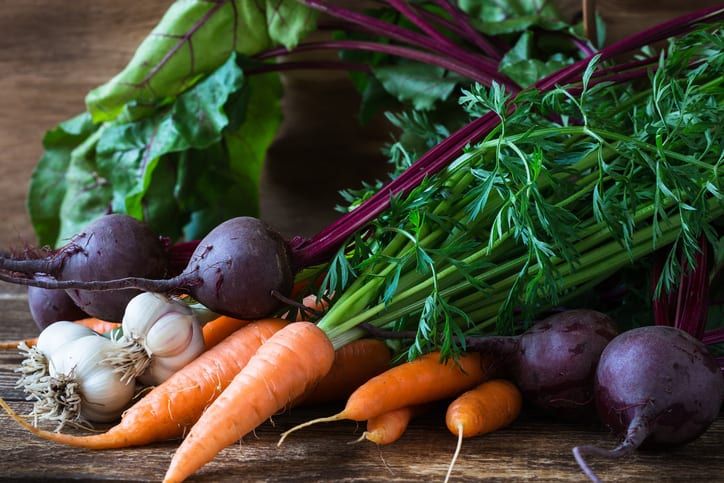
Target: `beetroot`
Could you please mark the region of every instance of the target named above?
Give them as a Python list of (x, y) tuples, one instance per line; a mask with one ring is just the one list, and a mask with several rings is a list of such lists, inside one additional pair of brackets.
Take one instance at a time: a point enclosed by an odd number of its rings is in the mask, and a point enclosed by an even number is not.
[(280, 300), (273, 296), (274, 291), (286, 296), (291, 292), (294, 275), (291, 268), (287, 246), (283, 238), (260, 220), (250, 217), (239, 217), (224, 222), (211, 231), (198, 245), (187, 267), (178, 278), (185, 280), (193, 297), (208, 308), (217, 313), (243, 318), (256, 318), (267, 316), (280, 306)]
[(52, 290), (33, 287), (28, 287), (28, 301), (31, 314), (37, 326), (41, 331), (49, 325), (57, 321), (72, 321), (81, 319), (87, 317), (87, 314), (78, 307), (64, 290)]
[(573, 453), (582, 470), (594, 481), (599, 481), (584, 459), (585, 453), (614, 459), (627, 455), (643, 444), (650, 446), (669, 446), (687, 443), (701, 435), (717, 417), (724, 397), (724, 378), (715, 360), (701, 342), (679, 329), (665, 326), (650, 326), (629, 331), (615, 338), (603, 352), (596, 374), (595, 387), (596, 406), (601, 420), (618, 434), (624, 436), (623, 442), (612, 451), (590, 446), (575, 447)]
[(66, 245), (45, 258), (20, 260), (7, 257), (0, 258), (0, 270), (23, 273), (33, 277), (27, 281), (41, 281), (37, 286), (48, 288), (65, 288), (76, 305), (89, 315), (108, 321), (120, 321), (128, 301), (140, 292), (136, 290), (113, 290), (105, 292), (93, 292), (73, 287), (70, 282), (104, 281), (128, 277), (162, 277), (166, 275), (166, 254), (164, 244), (146, 225), (126, 215), (115, 214), (104, 216), (92, 222)]
[(566, 419), (585, 419), (594, 415), (593, 394), (593, 382), (600, 355), (606, 346), (617, 334), (614, 322), (606, 315), (597, 311), (580, 309), (555, 314), (532, 326), (529, 330), (517, 337), (491, 337), (474, 339), (468, 342), (470, 350), (488, 351), (492, 350), (505, 358), (512, 377), (527, 401), (547, 412)]
[[(293, 278), (288, 247), (283, 238), (260, 220), (250, 217), (239, 217), (224, 222), (211, 231), (196, 247), (186, 268), (180, 275), (167, 279), (150, 278), (120, 274), (113, 280), (110, 271), (100, 270), (95, 275), (78, 263), (72, 266), (78, 277), (65, 276), (71, 270), (63, 269), (63, 279), (50, 280), (40, 277), (20, 278), (0, 274), (0, 279), (16, 283), (47, 288), (62, 288), (77, 294), (101, 297), (107, 290), (111, 293), (137, 292), (125, 289), (139, 289), (151, 292), (186, 292), (212, 311), (237, 318), (260, 318), (268, 315), (281, 306), (281, 299), (291, 291)], [(97, 241), (99, 259), (104, 255), (101, 243)], [(112, 237), (102, 242), (120, 245), (116, 239)], [(78, 255), (71, 252), (70, 260), (74, 262)], [(153, 257), (149, 257), (148, 264), (153, 267)], [(139, 244), (145, 240), (126, 241)], [(137, 250), (148, 255), (148, 251)]]

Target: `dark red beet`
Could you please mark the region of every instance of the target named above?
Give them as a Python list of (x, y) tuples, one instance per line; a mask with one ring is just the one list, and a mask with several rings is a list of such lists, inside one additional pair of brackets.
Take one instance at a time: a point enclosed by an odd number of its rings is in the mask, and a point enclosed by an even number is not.
[(49, 325), (57, 321), (75, 321), (89, 316), (79, 308), (64, 290), (53, 290), (34, 287), (28, 287), (28, 301), (31, 314), (36, 324), (41, 331)]
[(724, 397), (724, 378), (715, 360), (701, 342), (679, 329), (665, 326), (650, 326), (629, 331), (615, 338), (603, 352), (596, 374), (595, 394), (598, 413), (602, 421), (626, 439), (612, 451), (590, 446), (573, 448), (574, 456), (585, 473), (594, 481), (599, 481), (582, 457), (585, 453), (614, 459), (626, 455), (643, 444), (651, 446), (669, 446), (687, 443), (701, 435), (717, 417)]
[(605, 347), (617, 334), (614, 322), (605, 314), (590, 310), (571, 310), (553, 315), (536, 324), (520, 336), (516, 354), (514, 355), (513, 378), (527, 401), (542, 409), (559, 417), (570, 419), (588, 418), (594, 414), (593, 395), (594, 377), (600, 356)]
[(113, 280), (128, 277), (157, 278), (166, 276), (166, 254), (163, 241), (144, 224), (126, 215), (114, 214), (99, 218), (91, 223), (65, 246), (43, 259), (20, 260), (7, 257), (0, 257), (0, 270), (23, 273), (33, 278), (22, 278), (3, 276), (5, 280), (48, 288), (64, 288), (77, 306), (89, 315), (108, 321), (121, 321), (127, 302), (140, 292), (136, 290), (111, 290), (103, 292), (94, 292), (78, 289), (83, 283), (74, 284), (70, 282), (83, 282)]
[[(128, 277), (159, 278), (166, 276), (167, 262), (165, 248), (161, 239), (144, 224), (126, 215), (115, 214), (102, 217), (92, 223), (81, 233), (75, 236), (70, 243), (60, 250), (59, 254), (68, 253), (56, 278), (60, 280), (111, 280)], [(66, 291), (76, 304), (89, 315), (109, 321), (121, 321), (127, 304), (134, 297), (139, 294), (140, 290), (118, 290), (103, 292), (71, 289)]]
[[(45, 288), (61, 288), (83, 296), (100, 297), (117, 293), (137, 292), (129, 289), (139, 289), (151, 292), (185, 292), (210, 309), (218, 313), (240, 318), (258, 318), (270, 315), (273, 311), (281, 306), (281, 299), (291, 291), (293, 279), (287, 244), (280, 235), (256, 218), (240, 217), (223, 222), (213, 230), (199, 243), (183, 273), (170, 279), (156, 279), (119, 274), (115, 280), (105, 269), (92, 274), (80, 264), (64, 267), (62, 272), (63, 280), (49, 280), (44, 276), (18, 277), (0, 273), (0, 280)], [(96, 258), (101, 259), (108, 253), (100, 249), (104, 245), (87, 235), (78, 235), (85, 243), (79, 246), (76, 241), (65, 258), (74, 261), (87, 252), (94, 253)], [(145, 243), (141, 236), (133, 242), (129, 237), (114, 237), (101, 241), (112, 246), (128, 243)], [(21, 271), (18, 263), (7, 263), (6, 270)], [(123, 305), (118, 305), (121, 316), (127, 302), (123, 300)], [(153, 268), (152, 257), (148, 256), (149, 270)], [(117, 301), (109, 297), (106, 303), (110, 304)], [(87, 248), (98, 245), (98, 251)], [(72, 280), (71, 275), (78, 275)]]
[(274, 290), (285, 296), (291, 292), (294, 275), (290, 267), (290, 261), (287, 246), (281, 236), (260, 220), (250, 217), (239, 217), (224, 222), (211, 231), (199, 244), (194, 252), (188, 265), (181, 277), (199, 277), (201, 281), (188, 289), (194, 298), (210, 309), (218, 313), (243, 318), (257, 318), (269, 315), (281, 305), (279, 300), (271, 294)]

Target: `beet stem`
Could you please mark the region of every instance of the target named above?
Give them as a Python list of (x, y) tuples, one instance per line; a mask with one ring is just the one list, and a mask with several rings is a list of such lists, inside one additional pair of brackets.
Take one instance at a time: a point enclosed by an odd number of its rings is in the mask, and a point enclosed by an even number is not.
[(199, 282), (198, 278), (187, 274), (183, 274), (169, 279), (158, 280), (135, 277), (129, 277), (120, 279), (105, 281), (88, 281), (86, 282), (74, 280), (65, 281), (19, 277), (0, 272), (0, 280), (14, 284), (38, 287), (48, 289), (74, 289), (100, 291), (104, 291), (128, 289), (138, 289), (158, 293), (164, 293), (176, 290), (183, 290), (188, 288)]
[(18, 272), (28, 274), (38, 273), (53, 274), (58, 271), (58, 263), (56, 257), (49, 257), (37, 259), (16, 259), (3, 256), (0, 259), (0, 269), (13, 272)]

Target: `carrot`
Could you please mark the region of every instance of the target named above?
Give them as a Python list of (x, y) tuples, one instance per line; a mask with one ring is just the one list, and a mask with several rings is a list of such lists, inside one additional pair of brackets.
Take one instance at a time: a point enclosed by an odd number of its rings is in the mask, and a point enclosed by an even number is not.
[(103, 334), (120, 327), (120, 323), (111, 322), (107, 322), (96, 318), (86, 318), (75, 321), (75, 323), (82, 325), (96, 332)]
[(488, 381), (465, 393), (452, 402), (448, 408), (446, 415), (446, 425), (453, 434), (458, 436), (458, 443), (445, 480), (447, 482), (451, 474), (453, 467), (461, 449), (462, 439), (494, 431), (510, 424), (518, 417), (522, 406), (522, 397), (520, 392), (514, 384), (505, 380)]
[(343, 411), (330, 417), (316, 419), (297, 426), (283, 433), (278, 444), (281, 445), (287, 436), (298, 429), (317, 423), (349, 419), (357, 421), (364, 421), (403, 407), (422, 404), (454, 396), (475, 386), (490, 377), (491, 358), (475, 353), (462, 355), (457, 361), (449, 360), (443, 364), (437, 351), (391, 369), (373, 378), (356, 390), (349, 398)]
[(226, 316), (221, 316), (205, 324), (202, 329), (205, 345), (207, 350), (215, 346), (228, 336), (250, 322)]
[(380, 445), (385, 445), (390, 444), (398, 440), (404, 433), (411, 419), (428, 409), (428, 405), (405, 407), (391, 411), (370, 419), (367, 423), (367, 429), (362, 435), (358, 441), (366, 439)]
[(391, 355), (389, 350), (383, 341), (375, 339), (361, 339), (347, 344), (336, 351), (335, 358), (332, 368), (327, 374), (309, 394), (302, 397), (296, 405), (308, 405), (326, 403), (346, 399), (361, 385), (373, 377), (385, 371), (390, 365)]
[[(105, 333), (115, 329), (121, 325), (119, 323), (109, 322), (94, 318), (87, 318), (75, 321), (75, 322), (99, 333)], [(0, 341), (0, 351), (7, 350), (13, 350), (17, 349), (20, 343), (24, 343), (29, 347), (34, 347), (37, 343), (37, 338), (31, 338), (23, 340)]]
[(246, 364), (261, 345), (275, 333), (285, 326), (287, 322), (277, 319), (267, 319), (251, 323), (236, 332), (212, 349), (205, 352), (162, 384), (152, 390), (125, 413), (120, 423), (105, 433), (87, 436), (78, 436), (49, 432), (34, 427), (15, 413), (0, 398), (0, 405), (18, 422), (28, 430), (42, 438), (73, 446), (94, 449), (107, 449), (141, 445), (162, 440), (180, 437), (200, 416), (207, 405), (217, 398)]
[(247, 434), (314, 385), (331, 369), (334, 359), (334, 349), (326, 334), (311, 322), (294, 322), (274, 334), (257, 352), (221, 395), (211, 404), (191, 430), (176, 452), (164, 478), (165, 483), (182, 481), (215, 457), (218, 452)]
[(0, 341), (0, 351), (16, 350), (20, 344), (25, 343), (28, 347), (32, 347), (37, 344), (37, 338), (28, 338), (30, 339), (20, 340)]

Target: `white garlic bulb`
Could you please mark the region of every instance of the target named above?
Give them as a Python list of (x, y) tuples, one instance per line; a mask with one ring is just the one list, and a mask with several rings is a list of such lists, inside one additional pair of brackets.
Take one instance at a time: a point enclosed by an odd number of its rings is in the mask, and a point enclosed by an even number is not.
[(56, 350), (69, 342), (86, 336), (97, 335), (94, 331), (80, 324), (67, 321), (59, 321), (49, 325), (39, 335), (36, 347), (46, 358), (50, 358)]
[(69, 342), (58, 348), (50, 357), (48, 389), (45, 400), (38, 400), (35, 411), (40, 410), (42, 419), (58, 421), (61, 425), (66, 423), (93, 422), (109, 422), (119, 418), (122, 412), (130, 403), (134, 395), (135, 385), (121, 381), (121, 375), (110, 366), (102, 362), (117, 348), (110, 340), (98, 335), (90, 335)]
[(121, 354), (112, 356), (108, 361), (124, 373), (124, 379), (138, 378), (141, 383), (149, 385), (156, 385), (161, 383), (203, 352), (205, 348), (200, 324), (193, 312), (186, 304), (156, 293), (143, 293), (133, 298), (127, 306), (122, 323), (123, 336), (115, 342), (121, 345)]
[(16, 386), (22, 389), (32, 399), (38, 400), (43, 397), (47, 384), (43, 379), (48, 375), (48, 362), (51, 356), (63, 345), (83, 337), (97, 334), (93, 331), (79, 324), (67, 321), (58, 321), (45, 328), (41, 333), (35, 346), (30, 348), (23, 342), (19, 347), (20, 351), (25, 356), (19, 368), (14, 371), (21, 374)]

